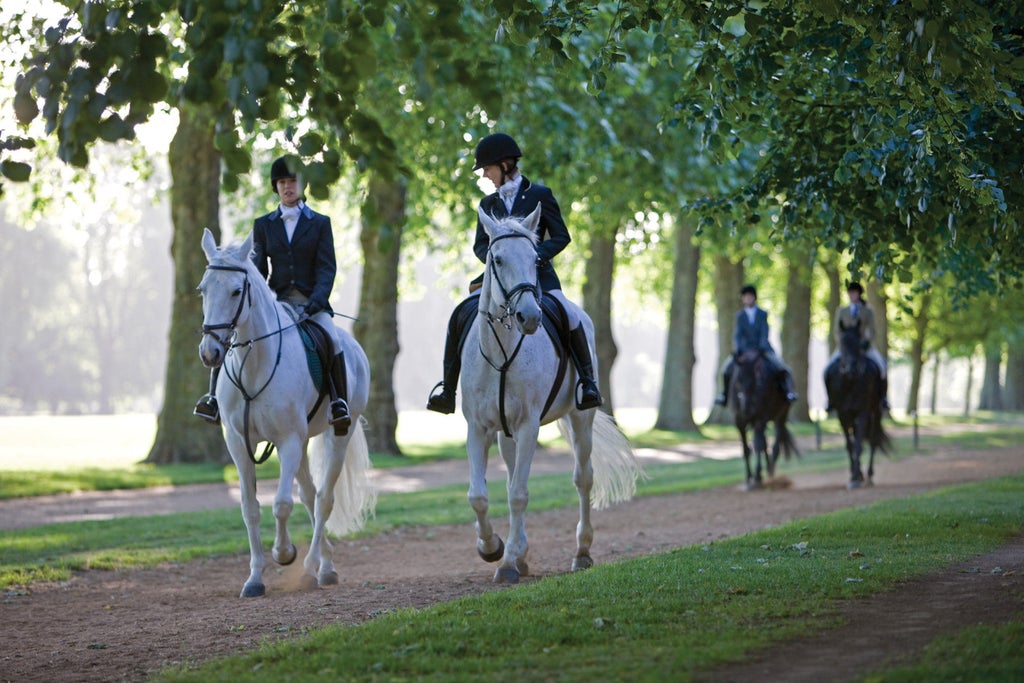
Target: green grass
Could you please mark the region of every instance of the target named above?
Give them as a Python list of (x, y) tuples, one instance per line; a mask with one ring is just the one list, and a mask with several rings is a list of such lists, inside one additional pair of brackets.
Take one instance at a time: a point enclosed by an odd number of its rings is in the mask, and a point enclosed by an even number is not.
[(1024, 621), (997, 625), (981, 625), (964, 629), (957, 633), (939, 638), (927, 645), (921, 658), (914, 664), (893, 669), (880, 674), (868, 675), (862, 679), (862, 683), (918, 683), (923, 680), (932, 683), (1005, 683), (1021, 680), (1024, 669)]
[[(224, 466), (208, 464), (156, 466), (139, 464), (145, 457), (155, 432), (155, 419), (151, 414), (108, 416), (42, 417), (1, 417), (0, 422), (0, 499), (5, 499), (72, 492), (140, 488), (155, 486), (232, 482), (238, 479), (233, 465)], [(465, 422), (457, 415), (443, 416), (423, 411), (407, 411), (400, 414), (397, 438), (405, 456), (370, 454), (376, 468), (398, 467), (446, 459), (464, 459)], [(1018, 416), (988, 414), (966, 418), (954, 416), (930, 416), (920, 419), (919, 449), (928, 450), (954, 442), (965, 448), (990, 448), (1019, 443), (1024, 430)], [(669, 449), (684, 444), (735, 443), (737, 458), (740, 454), (735, 428), (730, 425), (707, 425), (700, 433), (653, 430), (654, 412), (650, 410), (625, 409), (616, 417), (635, 448)], [(805, 462), (841, 447), (837, 421), (830, 419), (820, 425), (826, 450), (806, 452)], [(910, 423), (887, 422), (887, 428), (907, 435), (896, 439), (898, 454), (913, 452)], [(548, 448), (565, 449), (554, 424), (543, 427), (540, 442)], [(273, 457), (256, 470), (261, 480), (279, 477), (278, 460)], [(793, 432), (803, 441), (815, 434), (815, 424), (804, 423), (793, 426)], [(935, 434), (936, 429), (949, 430), (948, 434)], [(783, 462), (783, 473), (790, 466)]]
[[(990, 550), (1020, 531), (1024, 518), (1024, 477), (1019, 476), (955, 487), (912, 498), (887, 501), (812, 518), (731, 539), (603, 566), (427, 608), (388, 614), (358, 627), (331, 627), (294, 641), (265, 646), (253, 653), (216, 662), (194, 671), (165, 671), (162, 681), (322, 680), (326, 675), (352, 681), (689, 680), (694, 672), (742, 660), (749, 651), (839, 624), (837, 602), (893, 589), (898, 583)], [(993, 666), (1020, 661), (1020, 628), (1008, 627), (984, 656)], [(935, 680), (929, 675), (900, 680)]]
[[(198, 464), (157, 466), (142, 464), (155, 434), (155, 418), (151, 415), (0, 417), (0, 481), (0, 500), (62, 493), (141, 488), (157, 486), (233, 482), (238, 480), (234, 465)], [(424, 412), (402, 413), (399, 422), (398, 437), (405, 457), (370, 454), (374, 467), (383, 468), (425, 463), (433, 460), (464, 457), (465, 422)], [(279, 462), (273, 457), (256, 469), (260, 480), (279, 477)], [(437, 417), (436, 424), (428, 418), (431, 414)]]
[[(185, 561), (202, 556), (228, 555), (247, 551), (244, 527), (238, 508), (165, 516), (128, 517), (111, 520), (67, 523), (0, 532), (0, 590), (42, 581), (65, 580), (72, 571), (93, 568), (124, 568), (150, 566), (162, 561)], [(444, 524), (470, 524), (474, 518), (466, 500), (466, 481), (419, 492), (380, 495), (375, 517), (369, 520), (363, 534), (381, 533), (399, 527)], [(652, 465), (646, 468), (647, 477), (638, 483), (637, 496), (661, 495), (740, 484), (744, 476), (740, 460), (697, 459), (687, 462)], [(566, 473), (535, 476), (530, 479), (530, 513), (573, 506), (578, 502), (566, 462)], [(781, 463), (779, 474), (837, 471), (837, 481), (844, 481), (845, 451), (835, 447)], [(999, 430), (966, 434), (964, 442), (972, 448), (995, 447), (1014, 436)], [(297, 541), (308, 541), (310, 534), (306, 512), (300, 504), (295, 510), (291, 527)], [(506, 488), (497, 480), (490, 487), (491, 510), (507, 509)], [(262, 534), (268, 545), (273, 537), (272, 513), (269, 505), (263, 507)], [(895, 458), (906, 457), (914, 452), (908, 449), (897, 451)], [(884, 458), (878, 465), (879, 476), (884, 478)]]

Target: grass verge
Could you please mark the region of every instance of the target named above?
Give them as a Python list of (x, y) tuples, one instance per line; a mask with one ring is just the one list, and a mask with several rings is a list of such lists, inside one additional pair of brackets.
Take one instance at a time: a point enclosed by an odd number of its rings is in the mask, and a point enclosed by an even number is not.
[[(73, 571), (100, 568), (125, 568), (150, 566), (164, 561), (187, 561), (197, 557), (230, 555), (247, 551), (246, 534), (239, 510), (235, 508), (161, 516), (126, 517), (112, 520), (65, 523), (0, 532), (0, 591), (44, 581), (66, 580)], [(369, 520), (363, 534), (373, 534), (404, 526), (469, 523), (474, 519), (466, 500), (466, 482), (413, 493), (384, 494), (379, 497), (375, 517)], [(662, 495), (737, 484), (743, 480), (743, 466), (736, 460), (695, 459), (687, 462), (653, 465), (646, 469), (648, 478), (638, 483), (637, 496)], [(577, 496), (571, 483), (571, 460), (566, 457), (566, 473), (530, 477), (530, 512), (577, 505)], [(845, 450), (831, 447), (779, 465), (780, 474), (837, 471), (837, 481), (844, 481)], [(999, 429), (965, 433), (954, 445), (965, 450), (1003, 447), (1015, 439), (1013, 433)], [(310, 536), (308, 516), (302, 506), (297, 504), (290, 526), (297, 542), (308, 542)], [(490, 487), (491, 509), (499, 511), (507, 508), (506, 488), (496, 481)], [(272, 510), (268, 504), (262, 507), (261, 534), (269, 547), (274, 535)], [(927, 454), (933, 448), (951, 444), (940, 438), (933, 444), (923, 444), (917, 454)], [(916, 453), (902, 438), (895, 459)], [(884, 461), (878, 464), (879, 477), (884, 477)]]
[[(331, 627), (294, 641), (264, 646), (256, 652), (215, 662), (196, 670), (163, 672), (160, 681), (322, 680), (326, 675), (351, 681), (690, 680), (695, 672), (741, 660), (747, 651), (839, 624), (836, 602), (893, 589), (898, 583), (992, 549), (1019, 532), (1024, 521), (1024, 475), (949, 488), (908, 499), (891, 500), (802, 520), (735, 538), (613, 564), (414, 611), (387, 614), (358, 627)], [(1007, 651), (1019, 638), (1019, 629), (1013, 628), (985, 654), (990, 662), (1019, 661), (1019, 650)], [(904, 680), (934, 680), (928, 675)]]
[[(151, 438), (153, 428), (146, 416), (102, 416), (66, 418), (0, 418), (0, 423), (11, 425), (0, 448), (0, 500), (64, 493), (238, 481), (234, 465), (205, 464), (153, 466), (126, 459)], [(398, 437), (405, 456), (370, 455), (375, 468), (401, 467), (446, 459), (464, 459), (464, 422), (454, 417), (423, 412), (400, 415)], [(1024, 436), (1024, 425), (996, 417), (935, 417), (922, 421), (917, 450), (926, 451), (954, 443), (963, 448), (992, 448), (1016, 445)], [(643, 412), (638, 416), (628, 412), (622, 424), (635, 448), (672, 449), (683, 445), (736, 444), (735, 457), (741, 456), (735, 428), (727, 425), (706, 426), (701, 433), (649, 429)], [(841, 445), (834, 419), (817, 426), (806, 422), (793, 427), (794, 434), (805, 440), (820, 429), (825, 433), (823, 450), (807, 452), (797, 467), (824, 462), (819, 456), (839, 453)], [(906, 426), (893, 423), (886, 428), (899, 428), (904, 436), (895, 439), (897, 457), (915, 452), (914, 441)], [(541, 443), (550, 448), (565, 449), (555, 427), (546, 425)], [(256, 469), (260, 479), (278, 478), (280, 465), (274, 457)], [(103, 434), (122, 432), (114, 442), (104, 441)], [(46, 434), (49, 420), (56, 423), (55, 436)], [(91, 442), (74, 441), (76, 434), (81, 434)], [(742, 465), (733, 465), (734, 472), (742, 472)], [(104, 450), (106, 443), (113, 443), (110, 451)]]

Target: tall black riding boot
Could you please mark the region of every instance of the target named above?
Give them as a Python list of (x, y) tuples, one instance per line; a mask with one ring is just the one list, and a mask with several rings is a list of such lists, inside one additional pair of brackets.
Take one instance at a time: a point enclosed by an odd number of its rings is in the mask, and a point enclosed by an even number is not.
[(479, 294), (472, 294), (460, 303), (453, 311), (449, 321), (443, 356), (443, 380), (433, 387), (426, 406), (428, 410), (446, 414), (454, 413), (456, 405), (456, 394), (461, 367), (460, 346), (463, 333), (477, 313), (479, 302)]
[(461, 369), (461, 360), (458, 350), (458, 337), (452, 335), (450, 330), (445, 343), (443, 362), (443, 380), (434, 386), (426, 406), (428, 410), (446, 414), (454, 413), (456, 405), (456, 390)]
[(837, 370), (838, 360), (830, 360), (825, 369), (823, 374), (826, 388), (826, 399), (827, 401), (825, 410), (827, 414), (834, 410), (832, 405), (831, 392), (835, 382), (835, 373)]
[(344, 352), (340, 352), (335, 355), (330, 374), (330, 386), (331, 398), (329, 423), (333, 425), (336, 435), (343, 436), (347, 434), (351, 425), (351, 419), (347, 399), (347, 372), (344, 357)]
[(783, 385), (782, 387), (787, 401), (791, 403), (796, 401), (799, 397), (795, 390), (792, 374), (788, 368), (784, 368), (782, 372), (782, 381)]
[(570, 334), (570, 351), (579, 379), (577, 384), (578, 394), (576, 405), (579, 410), (584, 410), (599, 407), (603, 402), (601, 395), (593, 374), (593, 368), (591, 355), (585, 329), (580, 324)]
[(881, 406), (883, 412), (888, 412), (891, 408), (890, 402), (889, 402), (887, 394), (888, 386), (888, 381), (887, 376), (881, 379)]
[(218, 376), (219, 376), (220, 366), (211, 369), (210, 377), (209, 392), (199, 399), (194, 408), (193, 414), (204, 419), (208, 422), (215, 425), (220, 425), (219, 408), (215, 393)]
[(733, 366), (731, 356), (723, 368), (722, 375), (723, 387), (721, 393), (716, 397), (715, 402), (716, 405), (724, 406), (727, 405), (728, 399), (728, 391), (731, 381)]

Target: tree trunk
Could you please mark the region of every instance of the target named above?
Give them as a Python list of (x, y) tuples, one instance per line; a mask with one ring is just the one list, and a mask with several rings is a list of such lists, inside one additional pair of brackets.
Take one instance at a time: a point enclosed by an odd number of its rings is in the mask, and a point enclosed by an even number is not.
[(792, 404), (789, 415), (794, 422), (809, 422), (808, 391), (811, 294), (810, 280), (811, 264), (809, 253), (803, 248), (790, 250), (789, 259), (789, 275), (786, 286), (786, 297), (781, 334), (783, 358), (792, 371), (795, 389), (800, 397)]
[(195, 331), (203, 319), (202, 304), (195, 290), (208, 264), (200, 245), (203, 228), (207, 227), (220, 239), (219, 210), (220, 170), (221, 157), (214, 145), (213, 117), (183, 108), (180, 112), (180, 121), (169, 148), (169, 162), (172, 180), (170, 201), (173, 231), (171, 250), (174, 267), (174, 288), (163, 405), (158, 416), (155, 440), (145, 462), (158, 464), (207, 462), (227, 464), (230, 460), (221, 430), (192, 415), (194, 404), (209, 387), (209, 372), (200, 362), (197, 350), (198, 341)]
[(919, 311), (914, 321), (914, 338), (912, 342), (910, 355), (911, 369), (911, 387), (908, 395), (907, 414), (913, 414), (918, 412), (919, 400), (919, 394), (921, 386), (923, 365), (925, 360), (924, 346), (929, 320), (929, 310), (931, 298), (931, 292), (926, 292), (921, 295)]
[(1003, 409), (1010, 411), (1024, 411), (1024, 354), (1010, 344), (1007, 354), (1006, 375), (1003, 396)]
[(983, 381), (979, 399), (978, 410), (999, 411), (1003, 410), (1002, 389), (1000, 380), (1002, 357), (1002, 341), (993, 342), (985, 342), (984, 351), (984, 360)]
[(868, 303), (874, 311), (875, 333), (873, 344), (887, 365), (889, 361), (887, 298), (881, 284), (876, 281), (872, 281), (867, 284), (866, 291)]
[(967, 358), (967, 376), (965, 393), (964, 398), (963, 416), (967, 417), (970, 413), (970, 409), (971, 395), (973, 390), (974, 376), (974, 354), (973, 354)]
[(611, 320), (611, 307), (615, 261), (615, 249), (617, 226), (608, 234), (596, 230), (590, 237), (590, 254), (585, 263), (585, 279), (582, 289), (583, 307), (590, 316), (594, 324), (595, 334), (594, 344), (596, 349), (598, 368), (598, 381), (602, 391), (603, 404), (601, 409), (609, 414), (613, 414), (613, 388), (611, 382), (611, 372), (618, 353), (618, 349), (614, 339)]
[(930, 399), (930, 415), (937, 415), (937, 399), (939, 392), (939, 378), (942, 364), (940, 354), (936, 352), (933, 358), (932, 375), (932, 393)]
[(685, 221), (678, 221), (675, 230), (675, 253), (671, 299), (662, 383), (659, 401), (658, 414), (654, 428), (675, 431), (699, 431), (693, 419), (693, 369), (696, 363), (695, 346), (695, 332), (696, 302), (700, 256), (700, 249), (693, 240), (694, 227)]
[(822, 265), (829, 282), (829, 297), (828, 302), (829, 322), (829, 328), (827, 332), (826, 338), (829, 357), (837, 350), (837, 343), (833, 331), (834, 319), (835, 313), (842, 304), (844, 291), (838, 266), (834, 263), (830, 262)]
[[(740, 306), (740, 291), (744, 283), (745, 272), (742, 260), (734, 262), (728, 256), (718, 255), (714, 259), (715, 281), (715, 297), (718, 331), (718, 367), (723, 366), (733, 350), (733, 329), (736, 313)], [(713, 404), (705, 424), (731, 424), (733, 419), (728, 408)], [(716, 376), (715, 396), (722, 390), (720, 371)]]
[(362, 206), (360, 238), (364, 259), (359, 308), (359, 320), (353, 324), (354, 334), (368, 355), (371, 376), (369, 402), (365, 416), (368, 422), (366, 435), (370, 452), (402, 456), (396, 438), (398, 415), (395, 400), (393, 376), (396, 359), (399, 352), (398, 331), (398, 275), (402, 235), (406, 220), (406, 186), (404, 180), (387, 178), (371, 173), (365, 200)]

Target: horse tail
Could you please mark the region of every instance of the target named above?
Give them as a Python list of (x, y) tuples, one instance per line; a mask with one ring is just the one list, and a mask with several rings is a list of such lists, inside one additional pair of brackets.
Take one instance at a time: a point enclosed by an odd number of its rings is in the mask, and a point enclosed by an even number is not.
[[(596, 409), (592, 430), (592, 441), (591, 462), (594, 474), (594, 487), (592, 495), (592, 504), (595, 509), (602, 509), (611, 504), (630, 500), (635, 495), (638, 477), (646, 477), (629, 441), (609, 414)], [(558, 424), (562, 437), (572, 444), (566, 419), (559, 419)]]
[[(366, 419), (361, 417), (353, 422), (352, 430), (345, 453), (343, 467), (334, 485), (334, 505), (325, 526), (329, 533), (340, 536), (362, 529), (367, 521), (375, 512), (377, 493), (369, 479), (369, 472), (372, 467), (363, 424)], [(340, 449), (344, 438), (333, 435), (333, 429), (329, 428), (311, 441), (309, 456), (311, 470), (315, 481), (323, 481), (324, 471), (330, 455), (328, 448)], [(332, 454), (340, 457), (340, 452)]]
[(890, 438), (884, 429), (882, 422), (882, 415), (881, 411), (876, 411), (872, 416), (870, 423), (870, 429), (869, 442), (873, 448), (881, 451), (886, 454), (890, 454), (892, 450), (892, 443)]
[(783, 454), (787, 460), (793, 455), (800, 457), (801, 453), (792, 434), (789, 429), (785, 420), (781, 420), (778, 424), (777, 429), (777, 442)]

